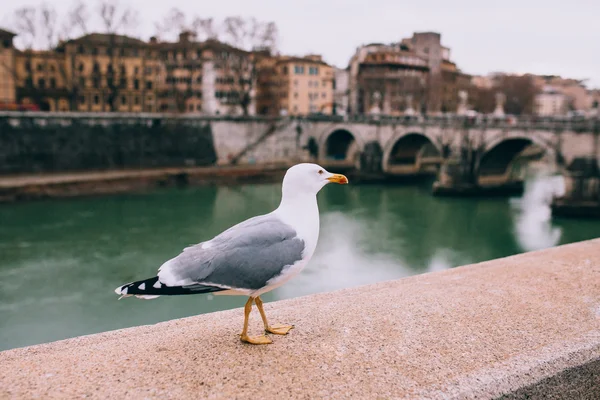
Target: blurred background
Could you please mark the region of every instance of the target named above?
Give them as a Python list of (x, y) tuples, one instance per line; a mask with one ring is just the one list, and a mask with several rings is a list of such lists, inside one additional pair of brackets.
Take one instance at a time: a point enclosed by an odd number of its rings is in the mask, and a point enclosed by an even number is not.
[(260, 2), (225, 1), (210, 3), (99, 0), (90, 2), (28, 1), (4, 5), (0, 23), (0, 350), (243, 306), (244, 298), (205, 295), (118, 301), (113, 289), (124, 283), (153, 276), (160, 265), (189, 245), (208, 239), (248, 217), (272, 211), (279, 204), (283, 172), (295, 162), (312, 161), (349, 176), (351, 185), (324, 188), (318, 198), (321, 215), (321, 237), (313, 260), (299, 277), (263, 297), (270, 301), (405, 277), (598, 237), (600, 233), (600, 171), (598, 167), (600, 127), (600, 54), (591, 44), (600, 42), (596, 21), (600, 8), (599, 2), (504, 2), (501, 6), (472, 1), (403, 4), (398, 2), (308, 1), (293, 7), (270, 1)]

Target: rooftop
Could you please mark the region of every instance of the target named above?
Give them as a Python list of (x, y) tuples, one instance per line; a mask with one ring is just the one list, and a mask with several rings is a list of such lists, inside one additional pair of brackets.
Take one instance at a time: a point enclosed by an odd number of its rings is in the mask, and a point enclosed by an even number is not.
[(16, 36), (16, 33), (0, 28), (0, 37), (12, 37)]

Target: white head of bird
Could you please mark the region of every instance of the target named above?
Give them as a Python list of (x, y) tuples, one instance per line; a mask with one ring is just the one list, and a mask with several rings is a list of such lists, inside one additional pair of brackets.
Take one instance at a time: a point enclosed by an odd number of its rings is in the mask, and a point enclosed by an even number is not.
[(316, 164), (310, 163), (302, 163), (293, 166), (288, 169), (284, 177), (282, 187), (283, 197), (295, 197), (305, 195), (315, 196), (324, 186), (330, 183), (347, 184), (348, 180), (345, 175), (331, 173), (324, 168)]

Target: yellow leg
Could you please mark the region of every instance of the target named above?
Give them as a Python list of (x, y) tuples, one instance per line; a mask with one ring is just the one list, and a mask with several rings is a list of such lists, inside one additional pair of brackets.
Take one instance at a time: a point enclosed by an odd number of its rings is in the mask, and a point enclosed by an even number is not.
[(264, 312), (262, 300), (258, 297), (256, 297), (255, 302), (263, 320), (264, 326), (265, 331), (271, 333), (275, 334), (284, 335), (288, 333), (294, 326), (292, 325), (283, 325), (281, 324), (269, 325), (267, 319), (265, 312)]
[(269, 344), (273, 342), (270, 339), (264, 335), (257, 336), (251, 337), (247, 334), (248, 330), (249, 316), (252, 310), (252, 306), (253, 298), (249, 296), (249, 298), (245, 305), (244, 310), (245, 315), (244, 322), (243, 330), (240, 336), (241, 341), (246, 342), (252, 344)]

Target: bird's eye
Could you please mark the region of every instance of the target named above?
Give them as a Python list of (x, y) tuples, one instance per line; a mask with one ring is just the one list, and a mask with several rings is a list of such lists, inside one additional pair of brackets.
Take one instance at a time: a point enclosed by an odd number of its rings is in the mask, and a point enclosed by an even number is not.
[(323, 170), (319, 170), (318, 173), (318, 174), (322, 175), (320, 174), (323, 174), (324, 171)]

